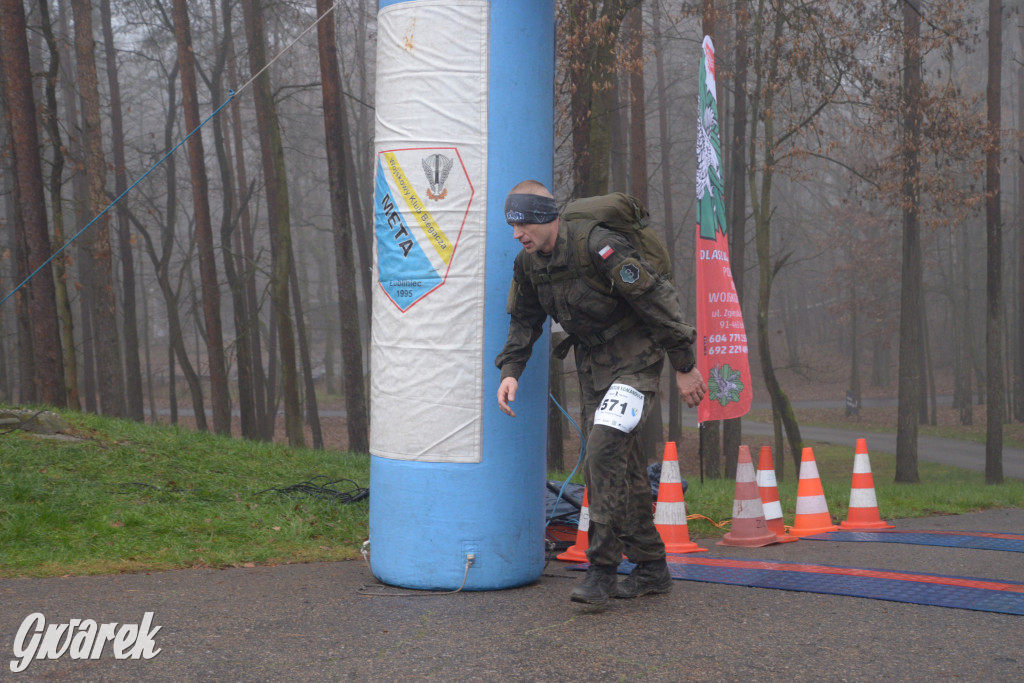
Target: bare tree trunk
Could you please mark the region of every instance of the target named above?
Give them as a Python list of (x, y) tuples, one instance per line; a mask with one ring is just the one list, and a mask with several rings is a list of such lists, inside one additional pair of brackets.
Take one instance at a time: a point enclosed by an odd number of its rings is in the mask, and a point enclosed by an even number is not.
[[(78, 289), (79, 339), (81, 350), (81, 363), (77, 365), (81, 376), (78, 381), (82, 406), (86, 412), (93, 413), (98, 412), (92, 314), (92, 296), (90, 286), (92, 265), (87, 253), (87, 246), (94, 237), (87, 231), (75, 244), (75, 258), (68, 261), (74, 262), (77, 281), (73, 284)], [(74, 209), (74, 226), (78, 228), (85, 225), (91, 217), (89, 210), (89, 190), (84, 168), (85, 164), (79, 111), (75, 86), (76, 78), (74, 64), (69, 62), (68, 67), (61, 69), (61, 97), (65, 113), (65, 127), (72, 131), (68, 138), (67, 149), (68, 158), (72, 160), (72, 201)], [(58, 23), (62, 40), (70, 44), (73, 40), (70, 28), (67, 7), (69, 0), (58, 0)]]
[(305, 391), (305, 402), (306, 424), (310, 427), (314, 449), (322, 450), (324, 446), (321, 426), (319, 417), (315, 385), (313, 380), (310, 347), (301, 294), (300, 284), (298, 278), (294, 250), (289, 253), (290, 263), (290, 279), (300, 363)]
[[(651, 3), (653, 19), (655, 45), (656, 91), (658, 95), (660, 161), (662, 185), (662, 201), (664, 209), (664, 234), (667, 248), (673, 263), (673, 271), (678, 273), (676, 235), (673, 200), (671, 155), (672, 139), (669, 130), (669, 121), (663, 53), (665, 49), (661, 25), (660, 0), (655, 0)], [(669, 381), (669, 417), (668, 440), (678, 443), (682, 440), (681, 397)], [(669, 377), (673, 377), (673, 370), (669, 367)]]
[(896, 482), (910, 483), (918, 481), (918, 405), (921, 398), (919, 380), (921, 369), (921, 302), (922, 260), (918, 219), (918, 203), (919, 153), (921, 134), (921, 94), (920, 17), (916, 9), (908, 4), (903, 4), (904, 33), (903, 170), (903, 265), (902, 269), (899, 362), (899, 397), (897, 435)]
[(851, 370), (849, 386), (857, 406), (857, 418), (859, 422), (859, 412), (861, 392), (859, 353), (859, 312), (857, 306), (858, 299), (857, 294), (857, 278), (853, 278), (850, 288), (851, 306), (850, 344), (851, 358)]
[(169, 417), (171, 425), (178, 425), (178, 412), (176, 382), (176, 362), (175, 364), (176, 352), (170, 342), (168, 345), (168, 383)]
[(571, 197), (575, 198), (586, 196), (590, 190), (590, 170), (592, 160), (590, 154), (590, 128), (593, 92), (591, 85), (587, 79), (588, 66), (586, 56), (578, 46), (582, 45), (584, 32), (594, 13), (593, 5), (585, 0), (567, 0), (566, 15), (567, 21), (558, 25), (565, 33), (560, 40), (560, 44), (573, 46), (569, 53), (567, 62), (570, 84), (570, 104), (571, 138), (573, 169)]
[(31, 340), (24, 340), (33, 353), (38, 398), (49, 405), (66, 406), (64, 376), (53, 273), (51, 267), (42, 265), (50, 255), (50, 243), (37, 128), (35, 118), (35, 107), (24, 10), (21, 0), (0, 0), (0, 8), (5, 19), (0, 24), (0, 65), (2, 69), (13, 155), (14, 180), (16, 184), (15, 200), (20, 204), (20, 226), (25, 238), (25, 259), (29, 273), (42, 269), (26, 286), (27, 300), (31, 309), (30, 324)]
[[(62, 198), (63, 174), (65, 163), (65, 154), (60, 126), (56, 91), (60, 67), (60, 54), (54, 34), (49, 11), (49, 0), (40, 0), (41, 29), (47, 44), (50, 58), (45, 87), (46, 105), (44, 117), (45, 125), (53, 152), (53, 158), (49, 180), (50, 210), (53, 226), (53, 249), (64, 245), (64, 215)], [(73, 317), (67, 285), (68, 273), (68, 255), (63, 253), (53, 261), (55, 278), (57, 310), (60, 322), (62, 354), (67, 407), (73, 410), (81, 410), (77, 375), (78, 367), (75, 349)]]
[[(730, 266), (736, 290), (741, 306), (744, 299), (745, 262), (746, 194), (746, 176), (747, 170), (744, 155), (746, 144), (747, 110), (746, 97), (748, 58), (747, 33), (749, 14), (746, 0), (741, 0), (736, 7), (734, 97), (732, 133), (733, 141), (729, 174), (729, 185), (731, 194), (730, 213), (726, 221), (730, 231)], [(728, 478), (735, 478), (739, 447), (742, 441), (742, 418), (725, 420), (723, 427), (723, 447), (725, 454), (725, 473)], [(781, 482), (781, 469), (778, 476)]]
[(922, 375), (927, 375), (927, 381), (923, 382), (926, 387), (927, 394), (922, 394), (922, 398), (927, 397), (926, 403), (930, 409), (926, 416), (928, 423), (933, 426), (937, 425), (937, 395), (935, 382), (934, 363), (930, 340), (930, 330), (928, 324), (927, 312), (923, 309), (922, 314), (922, 333), (924, 341), (925, 367)]
[(562, 39), (569, 47), (566, 57), (572, 95), (570, 105), (572, 126), (573, 182), (572, 196), (576, 198), (608, 192), (611, 117), (616, 106), (611, 80), (614, 74), (615, 62), (614, 48), (626, 8), (623, 0), (607, 0), (602, 7), (599, 18), (592, 3), (581, 0), (570, 0), (566, 9), (566, 22)]
[(7, 332), (4, 328), (4, 317), (0, 314), (0, 398), (5, 402), (14, 403), (12, 389), (10, 382), (10, 373), (8, 369), (9, 356), (8, 351), (8, 344), (4, 341), (9, 338)]
[(629, 108), (625, 104), (626, 96), (623, 95), (623, 82), (632, 82), (631, 74), (623, 72), (621, 65), (610, 74), (610, 85), (609, 100), (614, 104), (608, 113), (609, 121), (608, 129), (609, 145), (608, 163), (609, 173), (609, 187), (618, 190), (630, 187), (627, 175), (627, 170), (630, 150), (628, 128), (629, 124), (628, 117)]
[[(190, 361), (185, 343), (183, 328), (180, 315), (180, 298), (170, 280), (169, 265), (173, 240), (174, 210), (168, 212), (168, 223), (164, 226), (163, 255), (158, 255), (150, 235), (146, 226), (129, 215), (144, 241), (148, 252), (156, 270), (157, 281), (165, 301), (167, 317), (170, 350), (175, 354), (180, 365), (190, 391), (197, 430), (202, 431), (208, 430), (200, 378)], [(173, 393), (174, 376), (173, 361), (168, 374)], [(176, 424), (176, 397), (172, 398), (174, 417), (172, 423)], [(172, 205), (177, 201), (172, 193), (168, 198), (168, 204)], [(170, 240), (166, 237), (171, 233)]]
[[(350, 161), (345, 149), (348, 140), (345, 109), (341, 91), (341, 79), (338, 63), (334, 16), (319, 23), (318, 38), (331, 208), (332, 212), (335, 266), (339, 304), (339, 317), (342, 354), (342, 370), (345, 395), (349, 449), (358, 452), (369, 452), (369, 428), (364, 379), (362, 338), (359, 322), (358, 301), (356, 297), (355, 264), (352, 253), (352, 223), (350, 217), (349, 177)], [(317, 0), (318, 17), (331, 5), (330, 0)]]
[[(11, 158), (10, 171), (4, 175), (11, 178), (10, 188), (5, 188), (12, 198), (7, 204), (8, 223), (11, 227), (7, 251), (13, 251), (11, 282), (22, 283), (30, 274), (27, 245), (18, 180), (13, 155), (8, 155), (6, 149), (13, 149), (15, 132), (10, 125), (9, 96), (6, 87), (0, 87), (0, 122), (4, 123), (6, 136), (3, 147), (5, 160)], [(29, 290), (23, 289), (14, 297), (17, 356), (16, 368), (17, 372), (18, 402), (32, 404), (39, 402), (35, 355), (33, 351)], [(4, 84), (3, 58), (0, 52), (0, 85)]]
[[(367, 348), (370, 344), (371, 295), (373, 284), (372, 244), (373, 230), (368, 227), (367, 212), (364, 208), (364, 197), (372, 197), (372, 191), (364, 192), (362, 188), (374, 175), (367, 166), (372, 162), (373, 120), (372, 108), (368, 104), (370, 97), (369, 70), (366, 57), (368, 41), (366, 35), (369, 22), (368, 0), (358, 0), (356, 10), (359, 14), (356, 29), (356, 46), (354, 74), (358, 81), (358, 99), (359, 105), (351, 119), (355, 133), (349, 128), (349, 116), (342, 118), (341, 125), (342, 139), (346, 141), (345, 150), (345, 160), (348, 182), (348, 195), (355, 242), (358, 255), (357, 271), (363, 290), (359, 317), (362, 337), (362, 348)], [(368, 392), (364, 386), (364, 395)]]
[[(36, 379), (35, 355), (33, 351), (30, 303), (30, 296), (27, 291), (23, 291), (15, 296), (18, 358), (17, 366), (18, 372), (19, 403), (34, 404), (39, 402), (39, 388)], [(21, 211), (20, 193), (15, 180), (12, 187), (13, 205), (12, 237), (14, 257), (14, 282), (23, 282), (29, 276), (28, 248)], [(4, 97), (4, 109), (8, 98)]]
[[(770, 250), (771, 240), (772, 193), (773, 170), (775, 166), (775, 141), (773, 109), (774, 93), (773, 85), (778, 77), (781, 38), (784, 22), (783, 12), (776, 12), (772, 37), (768, 38), (762, 29), (763, 13), (759, 10), (754, 34), (756, 43), (754, 71), (757, 80), (750, 109), (751, 126), (748, 173), (755, 226), (755, 237), (760, 279), (757, 312), (758, 349), (766, 388), (772, 402), (777, 458), (782, 459), (781, 429), (785, 429), (795, 467), (799, 468), (802, 455), (802, 436), (788, 397), (782, 389), (775, 373), (771, 352), (768, 318), (773, 280), (783, 261), (772, 263)], [(761, 184), (759, 193), (756, 185), (758, 176), (757, 151), (762, 149)], [(769, 43), (766, 72), (760, 67), (763, 59), (762, 47), (765, 42)], [(757, 140), (758, 118), (763, 118), (763, 140)]]
[[(291, 241), (287, 183), (280, 130), (270, 85), (269, 74), (265, 70), (254, 80), (254, 95), (266, 186), (268, 217), (270, 223), (273, 266), (271, 289), (277, 327), (283, 386), (286, 434), (290, 445), (303, 447), (305, 443), (297, 380), (295, 339), (289, 299), (289, 272)], [(242, 4), (249, 51), (250, 71), (256, 75), (267, 64), (265, 37), (262, 14), (252, 0), (244, 0)]]
[(137, 257), (139, 265), (138, 277), (143, 289), (144, 294), (141, 298), (142, 314), (142, 347), (144, 351), (145, 383), (149, 408), (149, 423), (156, 426), (158, 419), (152, 364), (152, 353), (150, 332), (149, 297), (145, 295), (145, 281), (144, 268), (145, 262), (142, 256), (142, 245), (140, 240), (139, 247), (139, 253)]
[(322, 260), (323, 253), (319, 253), (316, 260), (318, 289), (317, 296), (323, 309), (320, 313), (323, 317), (322, 321), (325, 335), (322, 360), (324, 371), (325, 392), (329, 395), (340, 395), (344, 390), (344, 380), (335, 372), (338, 364), (335, 358), (335, 349), (341, 344), (336, 339), (335, 334), (340, 328), (340, 322), (334, 308), (337, 303), (332, 295), (331, 287), (327, 284), (331, 274), (329, 265)]
[[(188, 357), (183, 335), (178, 297), (170, 281), (170, 260), (173, 252), (177, 211), (176, 159), (172, 154), (165, 163), (164, 168), (166, 176), (166, 204), (165, 221), (162, 229), (160, 254), (156, 249), (147, 227), (128, 213), (130, 218), (144, 240), (147, 251), (154, 266), (157, 281), (164, 298), (168, 325), (170, 355), (168, 377), (171, 405), (171, 423), (177, 425), (177, 400), (175, 382), (175, 353), (180, 363), (190, 391), (197, 430), (208, 431), (200, 380)], [(164, 138), (165, 152), (173, 147), (173, 140), (176, 105), (176, 94), (175, 81), (179, 70), (176, 63), (168, 77), (167, 90), (168, 100), (167, 118), (165, 123)]]
[[(1014, 417), (1019, 422), (1024, 422), (1024, 228), (1020, 227), (1024, 224), (1024, 160), (1017, 168), (1017, 180), (1018, 184), (1017, 195), (1018, 246), (1017, 265), (1018, 272), (1017, 289), (1017, 320), (1016, 359), (1014, 379)], [(1017, 120), (1018, 133), (1024, 131), (1024, 69), (1016, 68), (1018, 97)], [(1018, 7), (1017, 14), (1020, 54), (1024, 54), (1024, 9)]]
[[(631, 180), (630, 185), (631, 193), (645, 205), (649, 204), (648, 193), (645, 96), (643, 56), (643, 5), (642, 0), (630, 8), (626, 16), (625, 27), (630, 54), (629, 87), (629, 148)], [(641, 437), (644, 450), (649, 460), (661, 460), (665, 437), (660, 392), (655, 392), (650, 414), (644, 425)], [(670, 391), (674, 391), (674, 378), (670, 385)]]
[[(91, 298), (91, 293), (87, 284), (90, 280), (92, 267), (87, 254), (87, 245), (90, 239), (90, 235), (84, 235), (78, 241), (76, 248), (77, 260), (78, 282), (81, 286), (78, 305), (79, 321), (78, 329), (80, 333), (82, 352), (82, 361), (79, 365), (82, 376), (80, 384), (84, 410), (90, 413), (98, 413), (96, 374), (95, 342)], [(88, 220), (85, 210), (87, 194), (79, 194), (81, 187), (75, 187), (77, 225), (84, 225)], [(80, 177), (75, 180), (74, 185), (84, 185), (84, 172), (79, 171)]]
[[(244, 279), (238, 273), (244, 269), (240, 255), (236, 255), (232, 247), (232, 234), (238, 224), (235, 203), (235, 180), (233, 176), (229, 145), (224, 132), (226, 121), (220, 115), (212, 120), (215, 147), (221, 179), (222, 209), (220, 232), (220, 243), (225, 275), (231, 292), (237, 366), (237, 382), (241, 436), (252, 439), (258, 438), (253, 385), (253, 363), (249, 330), (251, 312), (247, 304)], [(213, 102), (221, 102), (224, 96), (222, 77), (231, 47), (232, 37), (231, 4), (230, 0), (221, 0), (221, 6), (224, 30), (216, 61), (208, 84)], [(217, 15), (216, 0), (210, 0), (210, 13), (214, 20), (215, 31)]]
[[(220, 293), (215, 259), (204, 150), (201, 133), (188, 138), (187, 144), (194, 210), (196, 248), (198, 252), (202, 297), (202, 307), (205, 326), (214, 432), (221, 434), (231, 434), (231, 402), (228, 388), (220, 309)], [(181, 84), (185, 125), (188, 131), (195, 131), (201, 123), (199, 114), (194, 55), (186, 0), (173, 0), (173, 17)]]
[(90, 3), (86, 0), (71, 0), (74, 22), (77, 80), (82, 108), (84, 159), (92, 215), (98, 217), (89, 231), (92, 239), (85, 244), (86, 257), (92, 260), (90, 281), (86, 283), (92, 298), (91, 314), (96, 343), (97, 381), (100, 409), (105, 415), (125, 416), (124, 383), (114, 293), (112, 257), (109, 233), (109, 218), (106, 214), (100, 215), (108, 204), (105, 187), (106, 165), (103, 149), (98, 79), (95, 63), (94, 38)]
[[(115, 208), (118, 232), (118, 252), (121, 263), (122, 277), (122, 325), (124, 337), (126, 416), (137, 421), (144, 421), (144, 410), (138, 333), (135, 274), (129, 222), (124, 202), (119, 202)], [(113, 153), (115, 184), (115, 195), (120, 197), (127, 188), (124, 145), (123, 120), (116, 51), (113, 42), (110, 0), (100, 0), (100, 8), (110, 100), (111, 138)]]
[(986, 414), (986, 457), (985, 476), (987, 484), (997, 484), (1003, 481), (1002, 451), (1003, 447), (1003, 425), (1005, 412), (1004, 367), (1002, 350), (1003, 334), (1002, 273), (1002, 229), (1000, 173), (1002, 30), (1002, 0), (988, 0), (988, 74), (986, 91), (988, 126), (988, 143), (986, 147), (986, 228), (987, 260), (986, 283), (987, 295), (986, 318), (986, 374), (988, 378), (988, 402)]
[[(246, 331), (250, 353), (252, 385), (252, 399), (255, 416), (255, 424), (250, 426), (251, 434), (243, 426), (243, 435), (250, 439), (265, 438), (264, 428), (269, 427), (269, 433), (273, 435), (275, 416), (267, 414), (266, 387), (267, 380), (263, 366), (260, 319), (256, 283), (255, 252), (253, 241), (251, 213), (249, 207), (250, 190), (247, 176), (240, 106), (231, 106), (231, 116), (235, 155), (235, 164), (238, 195), (241, 200), (239, 216), (239, 231), (236, 235), (236, 252), (239, 256), (239, 274), (244, 289), (245, 307), (248, 312)], [(227, 63), (229, 82), (238, 83), (236, 56), (233, 39), (227, 42)]]
[(921, 362), (920, 371), (918, 377), (919, 394), (918, 411), (918, 416), (919, 424), (928, 424), (928, 340), (927, 317), (926, 305), (922, 293), (922, 307), (920, 310), (921, 350), (920, 348)]
[[(974, 397), (972, 387), (973, 363), (973, 338), (971, 324), (961, 326), (961, 332), (963, 340), (959, 357), (959, 361), (962, 366), (961, 391), (963, 402), (960, 406), (960, 421), (962, 425), (973, 425), (973, 415)], [(967, 231), (960, 230), (959, 235), (961, 240), (958, 246), (960, 254), (961, 288), (963, 295), (963, 302), (960, 319), (967, 321), (971, 310), (970, 291), (968, 284), (970, 280), (970, 272), (968, 255), (970, 239)]]
[[(279, 356), (277, 351), (278, 335), (274, 305), (271, 299), (270, 305), (267, 337), (268, 343), (268, 363), (266, 383), (266, 402), (265, 413), (276, 417), (279, 411), (280, 397), (279, 393), (278, 368)], [(273, 426), (273, 422), (268, 420), (268, 424), (264, 429), (264, 440), (272, 440), (276, 430)]]

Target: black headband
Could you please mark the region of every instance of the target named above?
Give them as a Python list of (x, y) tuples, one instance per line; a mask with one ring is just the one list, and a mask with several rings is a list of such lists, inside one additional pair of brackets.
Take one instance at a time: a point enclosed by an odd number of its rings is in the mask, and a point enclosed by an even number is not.
[(510, 225), (517, 224), (544, 224), (549, 223), (557, 219), (559, 214), (556, 201), (552, 198), (534, 194), (509, 194), (506, 199), (504, 210), (506, 220)]

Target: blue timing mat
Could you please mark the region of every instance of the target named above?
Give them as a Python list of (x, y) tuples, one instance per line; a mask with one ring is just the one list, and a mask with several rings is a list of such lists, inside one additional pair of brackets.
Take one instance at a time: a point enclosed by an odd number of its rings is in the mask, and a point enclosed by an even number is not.
[[(668, 559), (670, 571), (675, 579), (847, 596), (982, 611), (1024, 615), (1024, 583), (942, 575), (772, 561), (728, 559), (676, 555), (670, 555)], [(620, 573), (628, 573), (634, 565), (624, 561), (619, 568)], [(582, 570), (586, 563), (575, 567)]]
[(905, 530), (872, 530), (870, 531), (836, 531), (802, 537), (806, 540), (818, 540), (848, 542), (878, 542), (925, 545), (1018, 552), (1024, 552), (1024, 535), (1017, 534), (982, 532), (964, 532)]

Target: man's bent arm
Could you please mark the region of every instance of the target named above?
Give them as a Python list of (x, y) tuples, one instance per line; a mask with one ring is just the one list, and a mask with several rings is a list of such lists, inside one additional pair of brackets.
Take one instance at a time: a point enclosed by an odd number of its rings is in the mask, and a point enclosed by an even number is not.
[(508, 377), (518, 379), (520, 377), (531, 354), (533, 345), (543, 331), (543, 324), (547, 316), (540, 304), (535, 291), (522, 269), (521, 260), (517, 258), (508, 301), (508, 311), (510, 315), (509, 330), (505, 345), (496, 358), (495, 364), (501, 371), (502, 380)]
[(592, 261), (637, 314), (659, 344), (665, 349), (672, 367), (678, 371), (693, 365), (696, 359), (695, 355), (696, 329), (684, 322), (683, 315), (676, 291), (672, 282), (658, 275), (653, 268), (631, 245), (625, 237), (606, 229), (596, 228), (591, 235), (590, 245), (592, 254), (606, 243), (612, 243), (614, 251), (609, 259), (591, 257)]

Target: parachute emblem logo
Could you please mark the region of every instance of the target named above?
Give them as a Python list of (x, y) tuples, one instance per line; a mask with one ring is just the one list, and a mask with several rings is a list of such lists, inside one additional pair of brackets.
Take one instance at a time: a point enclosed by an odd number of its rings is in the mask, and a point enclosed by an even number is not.
[(441, 154), (432, 154), (422, 159), (422, 165), (429, 187), (426, 193), (428, 198), (435, 201), (439, 201), (447, 196), (447, 191), (444, 187), (453, 164), (453, 159)]

